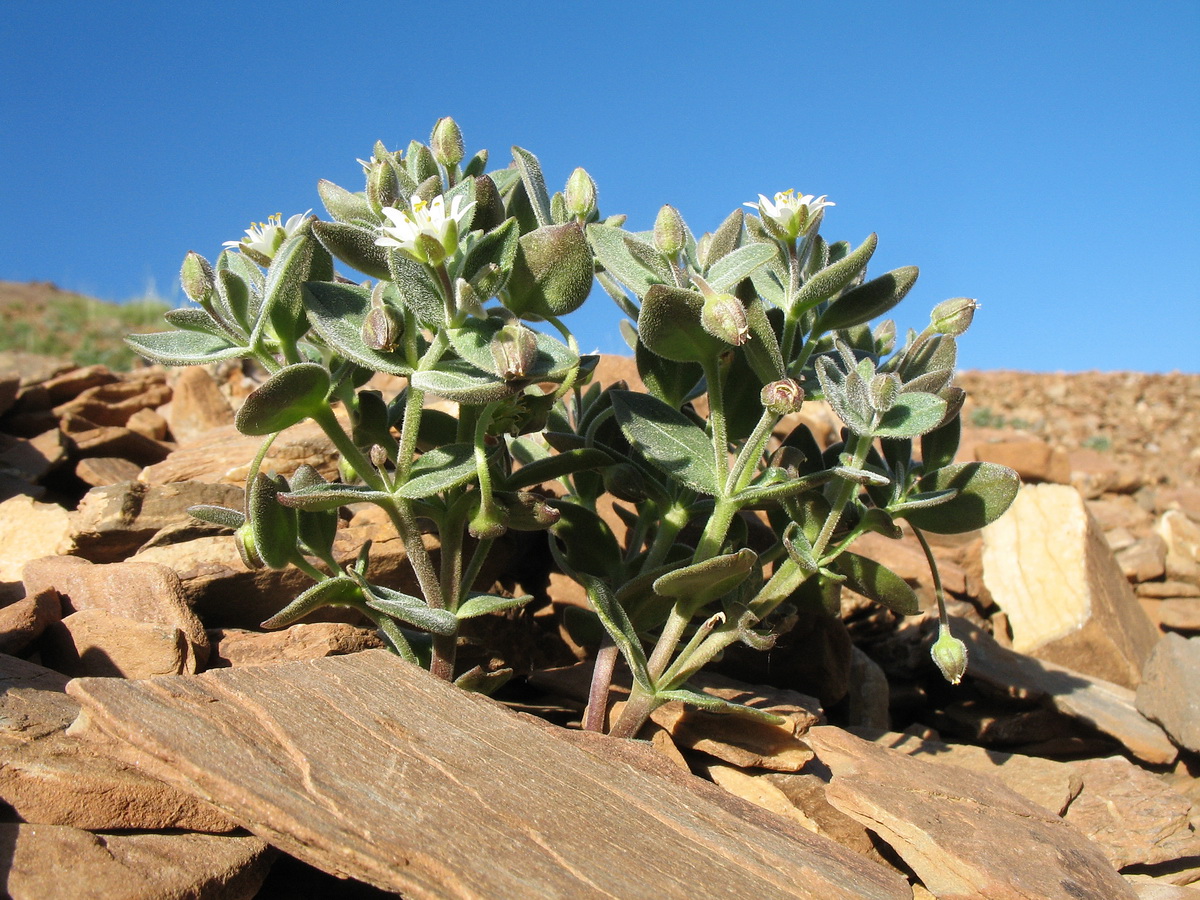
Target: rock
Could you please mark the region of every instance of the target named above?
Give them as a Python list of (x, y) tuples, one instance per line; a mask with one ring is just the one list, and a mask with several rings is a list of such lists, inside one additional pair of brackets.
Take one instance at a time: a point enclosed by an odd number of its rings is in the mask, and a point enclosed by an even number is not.
[(166, 385), (162, 374), (157, 372), (157, 377), (134, 379), (96, 386), (86, 389), (73, 399), (54, 408), (54, 413), (60, 417), (71, 415), (82, 417), (100, 426), (125, 426), (131, 416), (139, 410), (159, 407), (171, 399), (171, 389)]
[(24, 439), (0, 434), (0, 472), (32, 483), (42, 479), (66, 460), (66, 451), (60, 431), (55, 428), (29, 439)]
[(121, 457), (142, 466), (147, 466), (164, 460), (172, 451), (173, 445), (152, 438), (125, 427), (117, 426), (101, 426), (79, 417), (70, 415), (62, 419), (61, 427), (76, 458), (98, 457)]
[(1054, 448), (1044, 441), (1035, 437), (979, 444), (975, 446), (975, 460), (1001, 464), (1013, 469), (1018, 473), (1023, 483), (1038, 482), (1049, 482), (1059, 484), (1070, 484), (1072, 473), (1071, 462), (1066, 451), (1061, 448)]
[[(262, 441), (261, 437), (241, 435), (232, 424), (209, 430), (203, 442), (177, 448), (167, 457), (148, 466), (140, 477), (149, 484), (162, 484), (183, 481), (243, 484)], [(262, 470), (290, 476), (301, 464), (313, 465), (328, 479), (337, 478), (336, 451), (332, 443), (314, 422), (308, 420), (281, 433), (272, 445), (262, 464)]]
[(63, 826), (4, 823), (0, 825), (0, 867), (6, 874), (7, 895), (15, 900), (43, 900), (54, 897), (68, 897), (80, 900), (108, 900), (112, 898), (195, 898), (199, 900), (250, 900), (264, 881), (273, 855), (265, 842), (254, 837), (189, 834), (98, 834)]
[(232, 425), (234, 414), (231, 406), (206, 368), (198, 365), (181, 369), (175, 379), (171, 410), (170, 428), (175, 440), (181, 444), (187, 444), (206, 434), (213, 428)]
[(143, 623), (179, 630), (186, 637), (184, 671), (194, 672), (203, 666), (208, 657), (209, 645), (203, 624), (190, 607), (178, 576), (167, 567), (145, 562), (126, 562), (106, 564), (93, 564), (80, 558), (60, 556), (34, 560), (24, 567), (24, 580), (27, 592), (32, 596), (52, 587), (62, 596), (64, 614), (88, 610), (104, 610), (115, 615)]
[(69, 513), (62, 506), (38, 502), (27, 496), (16, 496), (0, 503), (0, 582), (20, 582), (23, 567), (30, 560), (55, 552), (69, 545)]
[(141, 471), (142, 467), (128, 460), (117, 457), (96, 457), (81, 459), (76, 466), (75, 473), (85, 483), (94, 487), (102, 487), (124, 482), (135, 481)]
[(84, 497), (72, 518), (72, 537), (75, 554), (96, 562), (108, 563), (124, 560), (164, 527), (191, 520), (186, 510), (193, 505), (218, 505), (240, 510), (244, 505), (244, 494), (241, 488), (227, 484), (206, 484), (198, 482), (182, 482), (164, 485), (127, 481), (115, 485), (93, 488)]
[(850, 725), (886, 730), (889, 726), (889, 712), (890, 690), (887, 677), (881, 666), (855, 645), (852, 649), (848, 718)]
[[(561, 735), (551, 726), (512, 713), (487, 698), (462, 691), (382, 650), (266, 667), (235, 668), (148, 682), (77, 678), (68, 689), (85, 706), (87, 727), (128, 743), (129, 753), (155, 774), (205, 797), (283, 850), (319, 868), (416, 897), (607, 897), (704, 900), (721, 896), (908, 899), (905, 879), (803, 829), (763, 812), (686, 773), (649, 748), (590, 734)], [(633, 833), (638, 840), (612, 840)]]
[(0, 796), (25, 822), (101, 830), (130, 829), (185, 829), (224, 833), (236, 827), (215, 809), (186, 792), (179, 791), (108, 755), (102, 746), (67, 737), (65, 731), (79, 713), (79, 704), (62, 692), (68, 679), (55, 671), (0, 654)]
[(1155, 765), (1172, 763), (1178, 755), (1175, 747), (1162, 729), (1142, 715), (1135, 705), (1135, 693), (1130, 689), (1020, 654), (999, 645), (990, 635), (962, 620), (955, 620), (952, 631), (967, 643), (969, 650), (967, 678), (981, 680), (996, 689), (1029, 700), (1042, 700), (1060, 712), (1086, 723), (1101, 732), (1114, 737), (1138, 758)]
[(11, 371), (0, 371), (0, 417), (11, 409), (19, 391), (21, 380), (20, 375)]
[(1077, 490), (1061, 485), (1023, 485), (1008, 513), (984, 528), (984, 579), (994, 600), (1009, 615), (1015, 650), (1128, 687), (1135, 687), (1157, 636), (1157, 630), (1138, 602)]
[(1126, 578), (1132, 582), (1149, 582), (1164, 576), (1166, 569), (1166, 544), (1158, 534), (1151, 534), (1116, 552), (1116, 560)]
[(1113, 865), (1119, 869), (1132, 865), (1149, 865), (1200, 855), (1200, 838), (1191, 827), (1192, 804), (1188, 799), (1155, 776), (1119, 756), (1106, 759), (1077, 760), (1071, 764), (1083, 775), (1083, 790), (1066, 811), (1065, 819), (1098, 844)]
[(19, 655), (29, 647), (44, 631), (46, 627), (62, 620), (61, 600), (55, 591), (44, 591), (22, 599), (0, 608), (0, 654)]
[(923, 739), (910, 734), (855, 728), (850, 731), (859, 737), (890, 749), (937, 763), (954, 765), (998, 780), (1017, 793), (1057, 815), (1062, 815), (1084, 786), (1083, 778), (1075, 765), (1031, 756), (995, 751), (967, 744), (952, 744), (930, 739)]
[(147, 408), (136, 411), (126, 423), (126, 428), (135, 433), (142, 435), (155, 441), (166, 441), (169, 429), (168, 423), (159, 412)]
[(1158, 619), (1162, 627), (1178, 631), (1200, 631), (1200, 597), (1183, 597), (1162, 600), (1158, 605)]
[(785, 792), (771, 781), (759, 774), (752, 774), (739, 767), (718, 763), (704, 764), (702, 769), (717, 785), (746, 800), (785, 818), (791, 819), (817, 833), (817, 829), (810, 826), (811, 820), (790, 800)]
[(1160, 582), (1145, 582), (1137, 585), (1137, 595), (1142, 598), (1162, 600), (1188, 598), (1200, 598), (1200, 586), (1188, 582), (1176, 581), (1162, 581)]
[(373, 630), (342, 623), (301, 623), (281, 631), (267, 633), (236, 629), (214, 629), (208, 632), (214, 649), (209, 667), (263, 665), (286, 661), (322, 658), (384, 647), (383, 643)]
[(1167, 634), (1160, 640), (1147, 664), (1136, 697), (1137, 709), (1148, 718), (1161, 725), (1176, 743), (1192, 751), (1200, 751), (1200, 639), (1182, 637), (1176, 634)]
[(43, 661), (52, 668), (71, 676), (119, 677), (135, 679), (197, 671), (195, 657), (189, 651), (186, 638), (180, 628), (135, 620), (116, 615), (104, 609), (87, 609), (67, 616), (47, 630), (43, 643)]
[(78, 396), (85, 391), (104, 385), (112, 384), (119, 381), (119, 377), (103, 364), (77, 367), (44, 379), (41, 383), (47, 394), (50, 402), (55, 405), (61, 404)]
[(836, 728), (824, 726), (811, 729), (804, 739), (833, 774), (826, 796), (834, 806), (874, 831), (893, 848), (934, 895), (941, 898), (987, 897), (991, 900), (1085, 900), (1116, 900), (1136, 897), (1132, 889), (1115, 871), (1097, 847), (1057, 816), (994, 781), (955, 766), (939, 765), (864, 741)]
[(1156, 525), (1156, 530), (1166, 543), (1166, 568), (1167, 578), (1200, 585), (1200, 526), (1181, 511), (1170, 510), (1164, 513)]
[(1157, 881), (1149, 876), (1141, 875), (1126, 875), (1125, 877), (1134, 887), (1138, 900), (1200, 900), (1200, 889)]

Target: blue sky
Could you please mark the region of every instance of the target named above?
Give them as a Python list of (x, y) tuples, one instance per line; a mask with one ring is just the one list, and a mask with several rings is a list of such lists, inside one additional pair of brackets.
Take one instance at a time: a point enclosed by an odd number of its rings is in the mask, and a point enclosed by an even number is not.
[[(427, 136), (439, 115), (458, 119), (470, 152), (485, 146), (502, 166), (514, 142), (538, 154), (553, 188), (582, 164), (599, 184), (602, 213), (628, 213), (630, 228), (648, 228), (662, 203), (676, 205), (696, 234), (711, 229), (744, 201), (790, 187), (832, 198), (822, 234), (856, 244), (874, 230), (881, 236), (871, 273), (915, 263), (922, 278), (894, 315), (901, 327), (923, 327), (930, 306), (950, 296), (975, 296), (983, 305), (959, 353), (964, 369), (1200, 371), (1200, 1), (1122, 2), (734, 2), (411, 2), (168, 3), (5, 0), (0, 9), (0, 280), (45, 280), (114, 301), (154, 292), (179, 303), (178, 265), (191, 248), (212, 259), (251, 222), (321, 207), (314, 187), (320, 177), (361, 190), (360, 166), (376, 139), (395, 149)], [(587, 348), (621, 351), (615, 307), (599, 292), (569, 321)]]

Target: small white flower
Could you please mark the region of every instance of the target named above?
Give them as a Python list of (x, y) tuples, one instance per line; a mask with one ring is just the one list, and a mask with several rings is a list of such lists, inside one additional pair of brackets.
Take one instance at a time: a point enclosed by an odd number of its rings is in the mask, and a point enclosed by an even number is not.
[(383, 234), (374, 242), (379, 246), (394, 247), (419, 262), (437, 265), (457, 250), (460, 228), (470, 217), (476, 201), (463, 204), (462, 196), (455, 196), (447, 214), (444, 197), (440, 195), (428, 203), (415, 194), (410, 198), (411, 212), (385, 206), (381, 212), (393, 223), (382, 227)]
[(241, 250), (249, 250), (251, 256), (257, 255), (265, 258), (269, 262), (284, 241), (298, 230), (311, 212), (311, 209), (304, 213), (291, 216), (286, 223), (282, 223), (282, 214), (278, 213), (268, 217), (268, 221), (264, 223), (254, 223), (245, 232), (245, 236), (239, 241), (225, 241), (222, 246), (226, 248)]
[(824, 209), (837, 204), (827, 200), (825, 194), (818, 197), (811, 195), (796, 195), (794, 189), (776, 193), (773, 202), (760, 193), (758, 202), (749, 202), (744, 205), (758, 210), (764, 220), (770, 220), (778, 229), (792, 240), (808, 232), (819, 221)]

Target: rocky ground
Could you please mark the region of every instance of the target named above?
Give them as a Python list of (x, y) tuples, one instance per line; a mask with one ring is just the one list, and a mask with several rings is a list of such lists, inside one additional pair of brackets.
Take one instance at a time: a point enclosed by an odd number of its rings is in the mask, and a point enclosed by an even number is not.
[[(970, 647), (970, 670), (961, 686), (947, 686), (927, 658), (935, 627), (931, 578), (914, 540), (870, 540), (861, 547), (915, 585), (927, 614), (902, 620), (846, 593), (840, 616), (801, 621), (771, 654), (731, 654), (695, 688), (777, 711), (789, 726), (755, 727), (666, 705), (643, 734), (653, 751), (564, 741), (579, 718), (590, 662), (562, 623), (581, 597), (560, 575), (530, 570), (531, 547), (517, 544), (488, 579), (540, 596), (528, 615), (491, 619), (483, 634), (520, 673), (501, 700), (538, 718), (504, 716), (495, 703), (432, 687), (379, 650), (379, 639), (354, 618), (330, 616), (269, 634), (257, 626), (305, 586), (303, 575), (244, 569), (228, 533), (190, 521), (182, 510), (198, 502), (239, 506), (245, 470), (259, 442), (232, 429), (233, 410), (254, 384), (235, 367), (122, 373), (9, 353), (0, 357), (0, 824), (0, 859), (10, 896), (238, 897), (515, 896), (514, 868), (531, 895), (601, 896), (603, 883), (620, 884), (635, 853), (611, 834), (653, 832), (664, 845), (682, 838), (722, 864), (690, 884), (668, 866), (644, 882), (647, 897), (714, 897), (731, 867), (758, 896), (1110, 898), (1200, 898), (1200, 707), (1200, 375), (964, 373), (969, 396), (961, 458), (999, 461), (1017, 468), (1026, 484), (1009, 514), (982, 533), (943, 538), (935, 546), (955, 625)], [(336, 550), (347, 561), (372, 539), (373, 580), (401, 588), (409, 577), (403, 548), (378, 519), (363, 510), (342, 524)], [(304, 462), (334, 475), (334, 451), (319, 431), (300, 425), (274, 444), (267, 465), (285, 474)], [(420, 840), (451, 814), (464, 824), (447, 843), (496, 840), (488, 822), (499, 817), (513, 849), (466, 853), (453, 868)], [(361, 738), (322, 738), (327, 710), (355, 708), (364, 691), (387, 693), (403, 681), (406, 690), (379, 704)], [(400, 762), (365, 770), (357, 761), (381, 727)], [(506, 779), (452, 754), (481, 735)], [(812, 403), (803, 414), (819, 438), (837, 431), (829, 411)], [(666, 784), (691, 818), (650, 805)], [(627, 361), (605, 360), (600, 378), (630, 377)], [(581, 784), (593, 785), (588, 812), (571, 814)], [(434, 724), (409, 734), (399, 725), (425, 716)]]

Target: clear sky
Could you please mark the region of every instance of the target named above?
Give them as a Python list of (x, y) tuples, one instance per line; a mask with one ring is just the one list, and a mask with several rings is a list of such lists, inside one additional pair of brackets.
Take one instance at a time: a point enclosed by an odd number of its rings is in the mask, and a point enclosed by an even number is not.
[[(321, 177), (360, 191), (362, 158), (380, 138), (392, 150), (425, 139), (438, 116), (455, 116), (471, 151), (487, 146), (494, 164), (506, 165), (514, 142), (538, 154), (553, 190), (580, 164), (596, 178), (603, 214), (628, 213), (630, 228), (647, 229), (663, 202), (675, 205), (698, 235), (746, 201), (790, 187), (834, 200), (821, 231), (830, 240), (881, 236), (870, 272), (917, 264), (922, 278), (894, 315), (901, 327), (923, 327), (932, 304), (951, 296), (975, 296), (983, 305), (959, 353), (962, 367), (1064, 370), (1200, 371), (1200, 3), (1195, 0), (1004, 0), (1000, 2), (667, 2), (652, 0), (457, 2), (391, 0), (275, 3), (6, 0), (0, 6), (0, 280), (44, 280), (114, 301), (155, 293), (181, 303), (177, 268), (190, 248), (212, 259), (253, 221), (321, 208), (314, 186)], [(622, 351), (615, 306), (599, 292), (569, 322), (589, 350)]]

